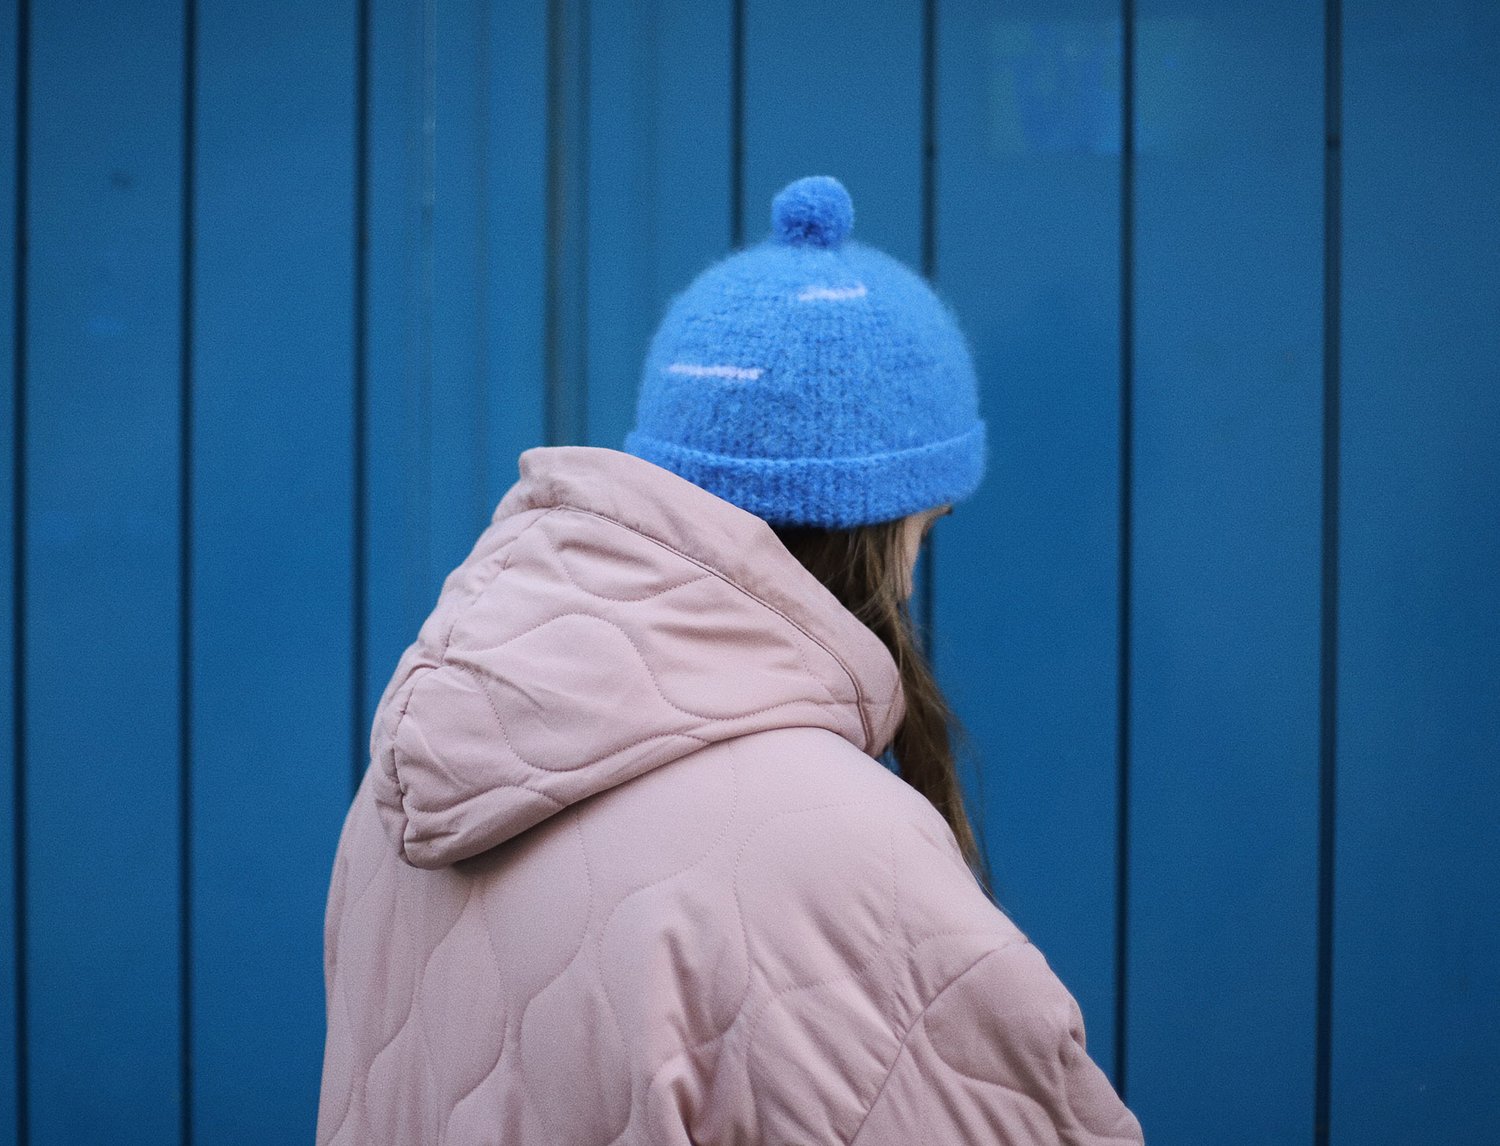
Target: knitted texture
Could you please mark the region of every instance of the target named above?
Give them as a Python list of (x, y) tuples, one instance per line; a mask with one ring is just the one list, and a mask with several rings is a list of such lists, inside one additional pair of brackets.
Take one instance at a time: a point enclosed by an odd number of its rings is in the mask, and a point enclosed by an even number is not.
[(790, 183), (773, 200), (771, 233), (762, 241), (707, 268), (671, 303), (650, 344), (641, 382), (635, 428), (625, 437), (624, 450), (667, 469), (772, 523), (845, 527), (888, 520), (966, 498), (978, 487), (986, 466), (986, 427), (979, 415), (977, 381), (968, 345), (950, 310), (922, 278), (886, 253), (850, 238), (854, 211), (846, 189), (832, 177), (814, 176)]

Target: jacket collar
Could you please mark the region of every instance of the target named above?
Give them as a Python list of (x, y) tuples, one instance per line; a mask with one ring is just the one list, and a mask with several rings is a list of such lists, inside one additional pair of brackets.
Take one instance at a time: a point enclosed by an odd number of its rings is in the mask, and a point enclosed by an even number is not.
[(787, 550), (766, 521), (664, 468), (629, 453), (597, 446), (534, 447), (519, 455), (520, 479), (502, 499), (492, 517), (493, 523), (525, 510), (564, 506), (596, 514), (651, 539), (724, 579), (795, 625), (842, 664), (857, 694), (865, 735), (861, 750), (876, 757), (888, 747), (906, 713), (897, 667), (886, 645)]

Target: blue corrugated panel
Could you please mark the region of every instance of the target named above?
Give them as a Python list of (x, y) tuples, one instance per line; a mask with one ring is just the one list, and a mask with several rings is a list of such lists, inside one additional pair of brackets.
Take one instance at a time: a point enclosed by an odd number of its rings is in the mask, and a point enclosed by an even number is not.
[(485, 435), (479, 446), (487, 453), (485, 500), (487, 515), (518, 476), (516, 458), (524, 449), (545, 443), (546, 273), (548, 253), (547, 21), (545, 7), (525, 0), (509, 0), (490, 9), (486, 83), (488, 95), (484, 235), (490, 272), (482, 285), (487, 347), (482, 384), (485, 388)]
[(28, 211), (26, 434), (26, 861), (30, 1143), (175, 1142), (180, 1115), (179, 828), (179, 502), (183, 25), (178, 4), (124, 3), (88, 10), (59, 0), (32, 4)]
[(312, 1134), (323, 1042), (322, 920), (337, 833), (348, 799), (351, 750), (355, 245), (356, 13), (353, 2), (240, 4), (211, 0), (198, 9), (193, 398), (192, 943), (195, 1129), (200, 1140), (217, 1144), (307, 1141)]
[(426, 238), (432, 205), (425, 195), (430, 144), (424, 130), (427, 45), (423, 5), (406, 0), (369, 0), (367, 133), (363, 355), (364, 538), (362, 711), (356, 716), (355, 774), (362, 775), (368, 761), (368, 721), (397, 661), (436, 598), (429, 523), (430, 497), (425, 472), (428, 451), (427, 393), (430, 386), (430, 243)]
[(1345, 5), (1343, 357), (1337, 840), (1332, 1035), (1332, 1140), (1338, 1144), (1490, 1142), (1500, 1124), (1500, 780), (1500, 130), (1500, 9), (1489, 0), (1452, 0), (1419, 8), (1385, 1)]
[(649, 339), (672, 294), (685, 288), (696, 273), (729, 250), (731, 33), (729, 2), (716, 0), (710, 3), (671, 3), (652, 13), (635, 6), (598, 6), (590, 15), (588, 142), (587, 388), (589, 444), (618, 449), (632, 424), (638, 385)]
[(1132, 597), (1128, 1088), (1142, 1121), (1156, 1142), (1304, 1142), (1312, 1137), (1315, 1012), (1322, 418), (1323, 97), (1322, 11), (1307, 4), (1176, 5), (1145, 0), (1136, 7)]
[(463, 0), (429, 6), (429, 126), (430, 218), (427, 237), (429, 266), (422, 306), (430, 334), (428, 375), (422, 428), (428, 436), (424, 473), (409, 476), (425, 485), (428, 497), (431, 605), (442, 579), (469, 551), (494, 508), (488, 497), (488, 466), (507, 467), (507, 459), (488, 457), (487, 359), (490, 352), (484, 283), (490, 276), (510, 273), (506, 265), (491, 266), (485, 235), (489, 136), (487, 131), (491, 5), (484, 0)]
[(940, 675), (972, 737), (978, 772), (972, 783), (1001, 904), (1036, 943), (1081, 1004), (1091, 1053), (1107, 1072), (1114, 1067), (1119, 440), (1120, 23), (1117, 6), (1092, 0), (1005, 7), (949, 0), (939, 6), (937, 281), (970, 333), (981, 378), (983, 411), (990, 428), (990, 472), (979, 493), (935, 530), (937, 646)]
[[(0, 792), (8, 799), (15, 789), (15, 628), (16, 525), (14, 488), (18, 443), (13, 412), (16, 408), (16, 234), (16, 197), (19, 169), (18, 139), (22, 129), (17, 102), (21, 10), (0, 23), (0, 317), (0, 473), (5, 474), (5, 490), (0, 495), (0, 656), (5, 657), (4, 682), (0, 687)], [(18, 1014), (15, 879), (16, 813), (13, 809), (0, 817), (0, 1048), (0, 1141), (9, 1146), (17, 1141), (19, 1061), (16, 1054)]]
[(919, 5), (888, 0), (853, 7), (828, 0), (756, 0), (745, 5), (743, 241), (757, 243), (769, 233), (771, 197), (788, 181), (809, 174), (831, 174), (845, 182), (857, 211), (854, 235), (915, 267), (920, 264), (923, 172), (922, 135), (922, 11)]

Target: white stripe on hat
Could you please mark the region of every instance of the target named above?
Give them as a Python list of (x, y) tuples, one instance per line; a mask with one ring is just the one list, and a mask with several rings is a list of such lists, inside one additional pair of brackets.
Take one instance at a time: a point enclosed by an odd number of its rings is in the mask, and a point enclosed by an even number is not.
[(798, 301), (828, 300), (841, 301), (864, 297), (868, 293), (865, 284), (859, 283), (852, 287), (842, 288), (834, 288), (819, 286), (806, 288), (797, 295)]
[(666, 369), (671, 373), (699, 377), (717, 377), (748, 381), (758, 379), (763, 372), (762, 368), (747, 368), (728, 365), (699, 365), (679, 362), (669, 365)]

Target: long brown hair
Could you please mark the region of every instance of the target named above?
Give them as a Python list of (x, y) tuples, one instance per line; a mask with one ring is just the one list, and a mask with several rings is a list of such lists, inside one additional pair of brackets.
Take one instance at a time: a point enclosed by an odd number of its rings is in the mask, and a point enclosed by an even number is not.
[(903, 520), (899, 519), (842, 529), (797, 525), (771, 525), (787, 549), (888, 646), (898, 667), (906, 703), (906, 714), (890, 748), (900, 775), (935, 806), (951, 828), (967, 864), (988, 892), (990, 885), (988, 867), (965, 806), (953, 744), (967, 739), (935, 678), (901, 586), (904, 558)]

